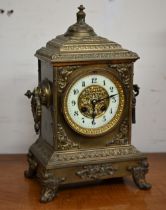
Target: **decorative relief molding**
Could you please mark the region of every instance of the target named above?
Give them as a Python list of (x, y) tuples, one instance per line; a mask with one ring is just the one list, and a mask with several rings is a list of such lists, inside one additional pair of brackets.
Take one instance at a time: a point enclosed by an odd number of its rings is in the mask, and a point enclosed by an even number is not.
[(115, 64), (113, 65), (109, 65), (109, 67), (115, 69), (115, 71), (117, 71), (124, 85), (128, 88), (130, 88), (131, 78), (132, 77), (131, 70), (133, 64)]
[[(102, 43), (100, 42), (104, 43), (107, 42), (112, 43), (116, 43), (111, 41), (110, 41), (106, 38), (104, 38), (100, 36), (94, 36), (92, 37), (82, 37), (81, 42), (82, 43), (86, 44), (89, 43)], [(73, 44), (77, 43), (78, 44), (80, 43), (80, 39), (70, 39), (70, 38), (63, 35), (60, 35), (55, 38), (56, 39), (51, 40), (52, 43), (56, 43), (60, 44), (61, 43), (63, 44), (64, 42), (68, 44)], [(118, 44), (117, 42), (116, 44)]]
[(111, 52), (104, 52), (106, 53), (100, 52), (96, 52), (86, 53), (84, 54), (79, 52), (76, 54), (68, 53), (56, 54), (52, 55), (50, 59), (51, 59), (52, 62), (57, 61), (61, 62), (64, 61), (71, 61), (69, 60), (75, 61), (98, 60), (104, 60), (108, 59), (112, 60), (121, 59), (136, 59), (138, 58), (137, 54), (129, 51), (117, 51), (113, 52), (115, 51)]
[(133, 52), (125, 50), (120, 50), (122, 49), (116, 50), (108, 50), (107, 52), (99, 51), (88, 51), (83, 53), (80, 51), (79, 51), (76, 53), (62, 52), (49, 48), (42, 48), (36, 52), (36, 56), (39, 58), (40, 58), (53, 62), (58, 62), (77, 61), (82, 61), (101, 60), (116, 60), (129, 59), (136, 60), (139, 58), (137, 54)]
[(110, 158), (110, 159), (119, 158), (123, 158), (135, 155), (139, 155), (140, 153), (134, 146), (130, 145), (126, 145), (122, 146), (118, 146), (120, 147), (114, 146), (101, 149), (96, 149), (78, 150), (71, 151), (71, 150), (64, 152), (66, 153), (61, 152), (57, 152), (53, 154), (52, 158), (53, 162), (55, 162), (59, 164), (63, 164), (65, 162), (66, 165), (66, 162), (71, 163), (76, 162), (76, 163), (84, 161), (96, 161), (97, 158), (101, 160), (104, 160)]
[(60, 123), (58, 124), (57, 125), (57, 132), (58, 146), (58, 150), (67, 150), (72, 149), (79, 148), (79, 144), (76, 143), (69, 139), (65, 131), (61, 125)]
[(81, 44), (67, 45), (62, 47), (60, 51), (62, 52), (66, 52), (70, 51), (68, 52), (83, 51), (104, 51), (114, 49), (121, 49), (121, 46), (115, 43), (106, 43), (101, 45), (99, 44)]
[(114, 47), (115, 45), (118, 48), (122, 49), (121, 45), (115, 42), (109, 40), (100, 36), (84, 37), (83, 36), (81, 40), (79, 39), (70, 39), (69, 37), (62, 35), (60, 35), (53, 39), (47, 43), (47, 47), (58, 48), (63, 49), (63, 47), (69, 46), (73, 47), (77, 46), (76, 47), (81, 45), (82, 46), (88, 46), (93, 47), (94, 45), (98, 45), (102, 47), (104, 45), (109, 45)]
[(83, 166), (81, 170), (77, 171), (76, 174), (77, 175), (82, 179), (98, 179), (105, 176), (110, 176), (114, 174), (117, 169), (112, 166), (112, 164), (108, 163), (106, 164), (90, 165)]
[(126, 119), (120, 124), (119, 131), (111, 138), (113, 139), (106, 144), (108, 146), (115, 144), (118, 145), (123, 145), (128, 143), (128, 133), (129, 129), (128, 124), (128, 120)]
[(61, 92), (62, 92), (65, 87), (66, 87), (68, 78), (70, 74), (78, 68), (81, 66), (67, 66), (65, 67), (57, 67), (58, 71), (58, 91)]

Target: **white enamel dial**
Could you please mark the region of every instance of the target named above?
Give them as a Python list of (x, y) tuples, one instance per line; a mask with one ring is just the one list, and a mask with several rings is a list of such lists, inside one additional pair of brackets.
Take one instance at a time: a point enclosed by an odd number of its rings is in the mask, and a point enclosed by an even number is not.
[(122, 112), (123, 106), (124, 104), (123, 91), (119, 82), (117, 82), (113, 76), (108, 77), (104, 75), (94, 74), (90, 74), (79, 79), (72, 84), (67, 93), (65, 97), (65, 116), (68, 122), (73, 129), (82, 134), (87, 135), (98, 135), (102, 134), (113, 127), (117, 122)]

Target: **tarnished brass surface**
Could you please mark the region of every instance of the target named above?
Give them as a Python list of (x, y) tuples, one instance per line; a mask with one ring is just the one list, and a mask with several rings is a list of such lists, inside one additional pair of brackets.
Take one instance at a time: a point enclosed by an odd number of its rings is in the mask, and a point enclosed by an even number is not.
[[(44, 48), (37, 50), (36, 55), (38, 59), (38, 63), (39, 83), (33, 92), (27, 91), (26, 96), (31, 99), (31, 103), (32, 111), (35, 123), (35, 131), (39, 135), (37, 141), (30, 147), (28, 155), (28, 161), (29, 167), (25, 174), (27, 178), (37, 177), (42, 186), (41, 198), (40, 202), (46, 202), (50, 201), (56, 196), (59, 186), (69, 184), (90, 182), (117, 177), (132, 175), (134, 181), (140, 189), (150, 189), (151, 185), (146, 182), (145, 176), (148, 171), (148, 164), (146, 156), (137, 150), (131, 143), (131, 126), (134, 119), (136, 100), (139, 91), (138, 86), (133, 85), (133, 72), (134, 62), (139, 58), (137, 54), (122, 48), (119, 44), (97, 35), (94, 31), (92, 27), (85, 23), (85, 8), (81, 5), (77, 14), (77, 22), (69, 27), (65, 33), (48, 42)], [(115, 87), (119, 100), (115, 114), (105, 124), (101, 124), (97, 127), (80, 126), (76, 122), (69, 114), (67, 100), (74, 84), (85, 76), (89, 78), (90, 75), (99, 75), (109, 79)], [(103, 84), (89, 84), (79, 92), (78, 99), (78, 110), (83, 116), (93, 120), (104, 116), (112, 102), (109, 98), (111, 97), (110, 93)]]
[(148, 160), (145, 160), (141, 161), (139, 165), (135, 167), (130, 167), (127, 169), (132, 171), (132, 173), (133, 179), (135, 183), (140, 189), (144, 189), (146, 190), (151, 188), (151, 184), (146, 182), (145, 176), (148, 172), (148, 169), (149, 165), (147, 161)]

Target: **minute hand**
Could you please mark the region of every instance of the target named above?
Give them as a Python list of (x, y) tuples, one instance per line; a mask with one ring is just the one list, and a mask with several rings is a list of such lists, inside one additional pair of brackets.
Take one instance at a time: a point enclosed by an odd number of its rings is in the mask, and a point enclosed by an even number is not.
[(119, 94), (113, 94), (115, 95), (111, 95), (101, 99), (96, 100), (96, 103), (100, 102), (106, 99), (111, 98)]

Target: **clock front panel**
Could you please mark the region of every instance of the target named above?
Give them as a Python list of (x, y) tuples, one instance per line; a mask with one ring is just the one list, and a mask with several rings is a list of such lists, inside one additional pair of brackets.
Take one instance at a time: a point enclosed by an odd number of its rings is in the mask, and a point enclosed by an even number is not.
[[(98, 148), (107, 146), (126, 144), (130, 142), (131, 134), (130, 130), (132, 102), (132, 79), (132, 65), (127, 64), (110, 65), (106, 64), (90, 65), (78, 65), (59, 67), (56, 66), (54, 76), (56, 76), (57, 85), (53, 91), (57, 92), (57, 98), (56, 96), (54, 102), (57, 112), (55, 113), (56, 119), (56, 123), (55, 121), (57, 138), (56, 143), (55, 143), (60, 150), (66, 148), (71, 149), (80, 148)], [(117, 67), (120, 69), (118, 73)]]

